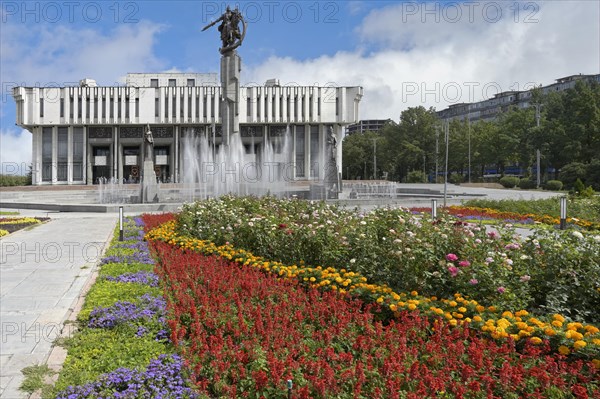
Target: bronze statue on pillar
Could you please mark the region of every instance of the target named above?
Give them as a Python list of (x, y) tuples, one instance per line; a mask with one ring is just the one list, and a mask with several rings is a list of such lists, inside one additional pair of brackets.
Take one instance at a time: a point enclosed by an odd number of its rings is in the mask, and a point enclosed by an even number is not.
[[(239, 133), (239, 92), (240, 82), (241, 60), (235, 49), (241, 45), (245, 37), (246, 31), (246, 23), (242, 15), (238, 9), (231, 10), (228, 5), (225, 13), (220, 17), (203, 28), (203, 31), (215, 25), (220, 21), (221, 23), (218, 28), (221, 35), (222, 46), (219, 50), (221, 54), (221, 96), (220, 107), (222, 123), (223, 145), (229, 145), (231, 135)], [(244, 30), (240, 30), (240, 23), (243, 29)]]
[[(246, 33), (246, 23), (238, 8), (232, 11), (228, 5), (225, 12), (220, 17), (203, 28), (202, 31), (204, 31), (221, 21), (221, 23), (218, 28), (221, 35), (222, 46), (219, 50), (223, 55), (234, 50), (242, 44)], [(243, 31), (240, 31), (239, 24), (241, 23), (243, 27)]]

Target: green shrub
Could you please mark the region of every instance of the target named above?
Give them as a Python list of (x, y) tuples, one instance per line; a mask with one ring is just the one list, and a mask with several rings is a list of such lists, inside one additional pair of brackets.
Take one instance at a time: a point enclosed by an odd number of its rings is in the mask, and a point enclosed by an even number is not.
[(154, 264), (138, 263), (109, 263), (101, 266), (99, 273), (100, 276), (118, 276), (122, 274), (129, 273), (135, 273), (141, 271), (153, 271), (154, 267)]
[(592, 186), (590, 186), (586, 187), (580, 179), (577, 179), (577, 180), (574, 185), (572, 192), (575, 195), (581, 198), (590, 198), (594, 196), (595, 192)]
[(586, 183), (590, 186), (596, 191), (600, 191), (600, 159), (594, 159), (591, 163), (586, 166)]
[(152, 359), (157, 357), (165, 352), (165, 347), (163, 343), (159, 342), (148, 336), (140, 337), (124, 335), (117, 330), (93, 329), (86, 329), (66, 341), (66, 345), (69, 350), (69, 355), (65, 361), (58, 381), (55, 387), (56, 393), (71, 385), (81, 385), (93, 381), (102, 374), (113, 371), (119, 367), (130, 368), (142, 368), (147, 366)]
[(563, 183), (559, 180), (550, 180), (546, 182), (543, 187), (545, 190), (552, 191), (560, 191), (563, 187)]
[(0, 174), (0, 187), (17, 186), (23, 186), (31, 184), (31, 176), (10, 175)]
[(87, 320), (92, 310), (97, 307), (108, 307), (119, 301), (137, 302), (140, 297), (145, 294), (150, 294), (154, 296), (160, 296), (161, 292), (159, 288), (140, 284), (117, 282), (102, 280), (95, 283), (86, 296), (84, 305), (78, 316), (79, 321)]
[(560, 170), (559, 175), (560, 179), (563, 183), (566, 189), (570, 189), (574, 187), (575, 182), (579, 179), (585, 183), (586, 181), (586, 166), (582, 163), (577, 162), (573, 162), (564, 166)]
[(521, 180), (517, 177), (513, 176), (503, 176), (499, 181), (499, 182), (503, 187), (508, 188), (513, 188), (517, 186)]
[(536, 182), (535, 182), (529, 178), (522, 178), (519, 182), (519, 188), (522, 189), (527, 190), (536, 188)]
[(427, 181), (427, 177), (425, 173), (424, 172), (415, 170), (408, 173), (407, 178), (407, 183), (426, 183)]
[(448, 180), (451, 184), (455, 184), (458, 185), (464, 181), (464, 177), (462, 175), (458, 174), (451, 174)]

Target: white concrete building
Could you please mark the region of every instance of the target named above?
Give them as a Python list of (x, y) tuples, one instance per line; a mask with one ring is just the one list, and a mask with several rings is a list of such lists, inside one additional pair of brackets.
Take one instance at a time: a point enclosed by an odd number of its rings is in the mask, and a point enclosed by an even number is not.
[[(82, 80), (79, 87), (15, 87), (12, 94), (16, 102), (17, 124), (33, 134), (33, 184), (95, 184), (102, 178), (115, 178), (125, 182), (136, 182), (139, 178), (144, 156), (143, 135), (146, 125), (150, 125), (154, 138), (154, 162), (159, 179), (164, 182), (179, 182), (182, 175), (182, 152), (181, 141), (185, 134), (199, 134), (210, 131), (215, 146), (220, 146), (220, 104), (221, 87), (216, 74), (169, 73), (149, 74), (128, 74), (125, 86), (100, 87), (91, 79)], [(317, 180), (323, 178), (323, 166), (317, 162), (325, 152), (328, 126), (333, 126), (338, 143), (342, 142), (344, 127), (357, 122), (363, 87), (279, 86), (276, 80), (270, 80), (266, 86), (240, 88), (239, 115), (241, 139), (248, 155), (258, 153), (252, 146), (261, 146), (269, 140), (275, 140), (289, 127), (293, 139), (292, 160), (295, 164), (295, 180)], [(341, 145), (337, 145), (337, 162), (340, 171), (342, 159)]]

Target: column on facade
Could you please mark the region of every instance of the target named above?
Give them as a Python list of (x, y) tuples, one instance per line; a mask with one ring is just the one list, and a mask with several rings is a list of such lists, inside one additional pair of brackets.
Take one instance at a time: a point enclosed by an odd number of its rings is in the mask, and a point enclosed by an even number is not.
[(67, 184), (72, 186), (73, 182), (73, 126), (69, 125), (67, 132)]
[(111, 152), (112, 160), (112, 178), (116, 177), (120, 179), (122, 176), (122, 171), (120, 176), (118, 166), (123, 162), (119, 162), (119, 154), (120, 150), (119, 141), (119, 127), (114, 125), (113, 130), (113, 148)]
[(88, 157), (88, 127), (84, 126), (82, 129), (83, 141), (82, 170), (82, 178), (85, 184), (92, 184), (87, 180), (89, 175), (91, 180), (91, 172), (88, 172), (88, 168), (90, 168)]
[(42, 127), (38, 126), (33, 128), (32, 135), (32, 185), (38, 185), (42, 183)]
[(174, 183), (179, 183), (179, 171), (180, 167), (179, 160), (179, 147), (181, 126), (174, 126), (174, 141), (171, 146), (170, 155), (170, 163), (172, 166), (171, 173), (172, 177), (171, 181)]
[(51, 184), (56, 184), (58, 180), (57, 171), (58, 160), (57, 155), (58, 140), (57, 139), (58, 134), (58, 130), (57, 126), (53, 126), (52, 129), (52, 164), (51, 162), (52, 173)]

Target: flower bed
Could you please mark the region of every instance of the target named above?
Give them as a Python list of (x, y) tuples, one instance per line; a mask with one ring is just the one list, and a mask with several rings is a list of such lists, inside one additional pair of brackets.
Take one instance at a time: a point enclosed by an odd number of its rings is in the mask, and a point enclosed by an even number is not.
[[(295, 280), (308, 287), (334, 291), (358, 298), (368, 303), (375, 303), (383, 305), (384, 313), (379, 316), (386, 318), (399, 317), (401, 310), (415, 311), (426, 316), (445, 318), (449, 325), (456, 326), (467, 322), (472, 329), (480, 331), (496, 339), (511, 339), (523, 343), (529, 341), (535, 344), (541, 344), (545, 339), (553, 349), (566, 355), (572, 352), (577, 356), (594, 359), (600, 365), (600, 331), (595, 325), (567, 321), (564, 317), (558, 314), (544, 317), (532, 317), (525, 309), (513, 312), (500, 309), (493, 306), (483, 306), (476, 301), (457, 294), (450, 298), (425, 297), (412, 290), (410, 293), (396, 292), (388, 286), (368, 283), (367, 279), (359, 273), (336, 269), (298, 265), (287, 265), (262, 258), (242, 249), (237, 249), (230, 245), (217, 246), (213, 242), (178, 235), (176, 228), (176, 221), (172, 219), (147, 233), (148, 240), (158, 240), (174, 246), (208, 255), (216, 255), (227, 260), (287, 279)], [(447, 259), (456, 262), (455, 254)]]
[(174, 349), (169, 340), (165, 316), (166, 306), (161, 290), (158, 286), (158, 276), (153, 273), (154, 260), (149, 257), (148, 245), (143, 240), (143, 222), (139, 218), (134, 220), (126, 219), (124, 236), (126, 241), (118, 242), (115, 238), (102, 261), (97, 281), (88, 293), (83, 307), (78, 316), (79, 330), (61, 343), (68, 349), (68, 355), (55, 386), (44, 388), (44, 397), (77, 399), (90, 398), (162, 398), (181, 399), (198, 397), (187, 386), (185, 380), (186, 371), (179, 356), (174, 353)]
[[(252, 261), (247, 251), (233, 252), (231, 248), (165, 234), (164, 225), (150, 233), (149, 237), (162, 237), (166, 242), (155, 240), (153, 244), (159, 261), (157, 271), (167, 290), (167, 305), (173, 340), (192, 369), (192, 380), (201, 394), (210, 397), (285, 397), (287, 379), (294, 382), (293, 398), (416, 398), (433, 397), (456, 398), (530, 398), (564, 397), (596, 398), (600, 388), (593, 362), (579, 360), (569, 361), (561, 354), (548, 354), (547, 341), (538, 346), (530, 340), (518, 354), (512, 342), (497, 343), (476, 337), (468, 327), (451, 328), (439, 318), (429, 319), (404, 311), (386, 325), (376, 319), (379, 312), (388, 310), (375, 304), (366, 306), (335, 292), (301, 287), (302, 279), (282, 278), (295, 270), (269, 262)], [(203, 255), (199, 252), (215, 252), (219, 257)]]
[[(217, 246), (229, 243), (237, 250), (245, 250), (268, 261), (280, 262), (289, 265), (342, 269), (360, 274), (373, 284), (384, 285), (397, 292), (416, 291), (427, 297), (451, 298), (456, 292), (486, 305), (514, 312), (524, 309), (537, 316), (558, 313), (578, 322), (600, 323), (600, 235), (542, 230), (525, 239), (517, 237), (511, 228), (499, 229), (500, 233), (489, 233), (482, 227), (445, 217), (433, 224), (428, 218), (400, 209), (380, 209), (367, 213), (338, 209), (322, 203), (310, 203), (306, 201), (223, 197), (218, 200), (210, 200), (187, 205), (177, 217), (177, 235), (209, 241)], [(337, 288), (346, 289), (342, 282), (331, 281)]]
[[(468, 206), (453, 206), (439, 209), (440, 212), (446, 212), (451, 215), (461, 219), (472, 220), (491, 220), (509, 223), (526, 224), (524, 225), (539, 223), (551, 226), (560, 226), (560, 219), (549, 215), (539, 215), (530, 213), (525, 214), (514, 212), (501, 211), (490, 208), (484, 208)], [(570, 217), (566, 219), (567, 224), (591, 230), (600, 230), (600, 223)], [(431, 213), (431, 207), (415, 207), (410, 209), (412, 212)]]
[(27, 217), (12, 217), (8, 218), (0, 218), (0, 237), (14, 232), (19, 230), (33, 225), (40, 224), (49, 220), (49, 218)]

